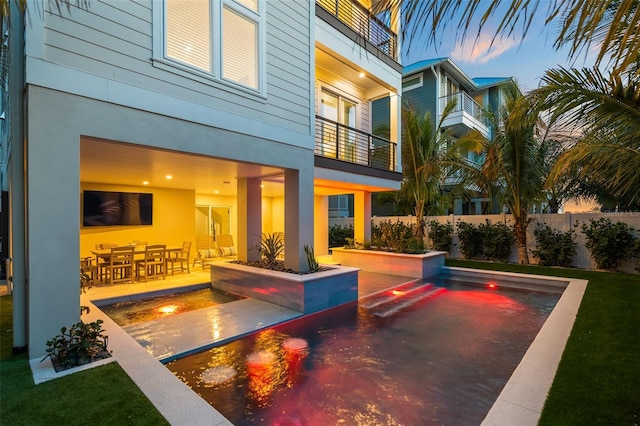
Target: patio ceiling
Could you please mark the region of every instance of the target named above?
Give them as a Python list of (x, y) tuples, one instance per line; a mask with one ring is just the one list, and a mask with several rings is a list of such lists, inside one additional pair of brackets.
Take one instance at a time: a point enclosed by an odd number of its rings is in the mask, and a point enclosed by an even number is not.
[[(95, 139), (86, 138), (81, 141), (80, 180), (84, 182), (131, 186), (143, 186), (145, 181), (151, 187), (194, 190), (199, 194), (213, 194), (229, 196), (236, 196), (237, 179), (244, 177), (263, 178), (263, 195), (271, 197), (284, 195), (283, 169), (252, 164), (235, 162), (197, 155), (155, 149), (134, 145)], [(172, 176), (169, 180), (166, 175)]]

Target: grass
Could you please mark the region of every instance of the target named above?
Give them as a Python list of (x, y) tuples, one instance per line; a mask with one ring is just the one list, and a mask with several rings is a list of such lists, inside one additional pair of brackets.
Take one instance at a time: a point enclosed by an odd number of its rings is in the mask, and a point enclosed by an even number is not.
[[(581, 270), (468, 261), (447, 260), (447, 266), (455, 266), (586, 279), (589, 283), (541, 417), (540, 425), (640, 425), (640, 355), (640, 275), (586, 271)], [(167, 423), (120, 367), (114, 363), (34, 386), (26, 355), (11, 355), (11, 297), (0, 297), (0, 417), (2, 424), (21, 425), (43, 424), (154, 425)]]
[(446, 265), (513, 272), (568, 277), (590, 280), (541, 416), (539, 425), (640, 425), (640, 313), (640, 275), (587, 271), (571, 269), (465, 261), (447, 260)]
[(45, 424), (92, 425), (167, 425), (168, 423), (117, 363), (112, 363), (41, 384), (36, 386), (33, 381), (26, 354), (12, 355), (12, 300), (10, 296), (2, 296), (0, 302), (0, 423), (13, 426)]

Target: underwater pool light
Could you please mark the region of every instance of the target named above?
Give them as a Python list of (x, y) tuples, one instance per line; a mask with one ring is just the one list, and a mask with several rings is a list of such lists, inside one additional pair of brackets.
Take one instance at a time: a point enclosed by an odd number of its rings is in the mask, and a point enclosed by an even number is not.
[(489, 282), (487, 286), (490, 289), (497, 289), (497, 283), (493, 282)]
[(170, 314), (174, 313), (178, 310), (178, 306), (174, 305), (167, 305), (157, 308), (158, 312), (165, 314)]

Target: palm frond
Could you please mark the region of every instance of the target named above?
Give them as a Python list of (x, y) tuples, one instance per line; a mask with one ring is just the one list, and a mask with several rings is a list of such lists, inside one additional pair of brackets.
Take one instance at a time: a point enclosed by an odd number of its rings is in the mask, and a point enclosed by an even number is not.
[(469, 34), (477, 39), (488, 26), (493, 26), (496, 18), (498, 23), (495, 29), (491, 45), (500, 37), (514, 37), (525, 38), (533, 22), (540, 17), (544, 18), (545, 25), (557, 27), (557, 32), (553, 46), (556, 50), (569, 45), (568, 59), (575, 59), (582, 53), (594, 47), (598, 51), (596, 66), (609, 60), (617, 68), (626, 69), (637, 60), (640, 49), (640, 3), (636, 0), (565, 0), (561, 1), (530, 0), (382, 0), (374, 4), (374, 12), (398, 8), (403, 16), (403, 37), (406, 50), (410, 49), (412, 44), (422, 39), (423, 33), (428, 32), (427, 42), (432, 44), (437, 42), (440, 31), (451, 25), (455, 25), (462, 42)]

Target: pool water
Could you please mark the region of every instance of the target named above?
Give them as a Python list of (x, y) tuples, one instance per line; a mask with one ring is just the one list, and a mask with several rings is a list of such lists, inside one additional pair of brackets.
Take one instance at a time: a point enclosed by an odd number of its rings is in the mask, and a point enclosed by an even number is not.
[[(451, 284), (446, 292), (420, 302), (385, 319), (377, 319), (354, 303), (290, 322), (227, 344), (171, 362), (166, 366), (235, 425), (442, 425), (480, 424), (561, 295), (512, 290), (503, 288), (491, 290), (459, 284)], [(292, 340), (305, 346), (297, 352), (283, 349)]]
[(131, 299), (116, 303), (98, 306), (101, 310), (120, 326), (124, 326), (157, 319), (190, 311), (214, 306), (242, 299), (243, 297), (224, 292), (210, 287), (170, 294), (160, 294), (156, 296), (137, 299)]

